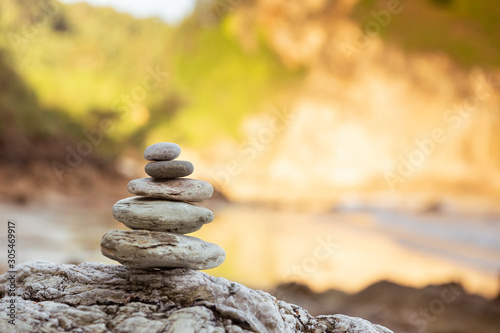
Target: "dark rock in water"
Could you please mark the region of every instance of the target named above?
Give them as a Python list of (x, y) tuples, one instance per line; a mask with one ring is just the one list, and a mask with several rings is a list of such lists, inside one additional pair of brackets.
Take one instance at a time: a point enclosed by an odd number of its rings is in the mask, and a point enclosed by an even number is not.
[[(48, 262), (32, 262), (18, 266), (16, 297), (6, 297), (8, 286), (8, 273), (0, 277), (0, 332), (55, 332), (130, 333), (191, 332), (279, 332), (390, 333), (390, 330), (362, 319), (340, 315), (333, 315), (313, 317), (306, 310), (279, 300), (265, 292), (251, 289), (223, 278), (216, 278), (205, 273), (186, 269), (177, 269), (165, 271), (148, 271), (119, 266), (91, 263), (84, 263), (77, 266), (56, 264)], [(16, 312), (15, 326), (8, 323), (8, 308), (11, 300), (15, 300)]]
[[(460, 285), (456, 283), (449, 283), (438, 285), (431, 285), (421, 288), (415, 288), (401, 285), (388, 281), (379, 281), (354, 294), (348, 294), (338, 290), (329, 290), (319, 293), (315, 293), (303, 285), (295, 284), (282, 284), (271, 293), (285, 301), (305, 307), (313, 314), (334, 313), (342, 313), (350, 316), (363, 317), (370, 321), (391, 327), (395, 332), (462, 333), (478, 332), (485, 333), (499, 333), (500, 302), (469, 293)], [(427, 320), (426, 316), (432, 320)]]

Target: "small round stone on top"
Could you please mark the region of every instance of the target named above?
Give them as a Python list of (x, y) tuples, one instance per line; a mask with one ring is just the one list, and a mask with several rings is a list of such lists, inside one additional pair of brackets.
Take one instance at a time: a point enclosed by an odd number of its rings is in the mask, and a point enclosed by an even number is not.
[(172, 160), (176, 158), (180, 155), (181, 151), (180, 146), (174, 143), (166, 142), (160, 142), (162, 143), (157, 143), (147, 147), (144, 152), (144, 159), (151, 161), (168, 161)]

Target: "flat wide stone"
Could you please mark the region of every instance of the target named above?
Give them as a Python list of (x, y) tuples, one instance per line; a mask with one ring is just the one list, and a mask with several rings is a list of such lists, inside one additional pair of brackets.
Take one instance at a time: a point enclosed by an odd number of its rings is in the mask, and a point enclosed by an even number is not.
[(130, 181), (128, 185), (129, 192), (136, 195), (178, 201), (199, 202), (207, 200), (213, 195), (213, 189), (212, 185), (205, 181), (187, 178), (166, 179), (145, 178), (141, 178)]
[(113, 207), (113, 214), (116, 219), (132, 229), (142, 229), (156, 231), (164, 231), (184, 234), (193, 232), (200, 229), (203, 225), (214, 220), (214, 215), (209, 209), (189, 203), (176, 201), (171, 201), (141, 197), (131, 197), (118, 201)]
[(193, 173), (194, 167), (192, 163), (188, 161), (174, 160), (176, 161), (157, 161), (148, 163), (145, 167), (145, 172), (150, 176), (156, 178), (170, 178), (185, 177)]
[(117, 261), (125, 265), (136, 268), (147, 269), (158, 268), (162, 269), (175, 268), (185, 268), (197, 270), (202, 270), (216, 267), (223, 263), (225, 259), (225, 251), (219, 246), (194, 237), (164, 232), (141, 230), (111, 230), (104, 235), (101, 241), (101, 251), (104, 256)]
[(162, 143), (157, 143), (147, 147), (144, 152), (144, 159), (152, 161), (167, 161), (172, 160), (176, 158), (180, 155), (181, 151), (180, 146), (174, 143), (166, 142), (160, 142)]

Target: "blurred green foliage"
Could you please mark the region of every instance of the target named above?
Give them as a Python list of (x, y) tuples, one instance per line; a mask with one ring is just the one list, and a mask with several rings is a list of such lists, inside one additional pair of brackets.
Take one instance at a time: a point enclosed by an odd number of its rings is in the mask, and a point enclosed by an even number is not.
[[(111, 159), (128, 147), (142, 148), (145, 142), (168, 140), (195, 146), (204, 146), (222, 138), (238, 138), (242, 122), (248, 115), (265, 110), (268, 105), (283, 105), (289, 87), (300, 82), (303, 72), (286, 68), (264, 42), (258, 27), (251, 29), (250, 43), (238, 33), (237, 10), (219, 11), (205, 25), (196, 12), (178, 26), (170, 26), (157, 19), (137, 19), (108, 8), (95, 8), (83, 3), (64, 5), (54, 0), (1, 0), (0, 5), (0, 137), (3, 143), (16, 142), (15, 138), (66, 137), (76, 140), (84, 139), (83, 130), (89, 131), (99, 127), (100, 121), (108, 118), (114, 125), (97, 151)], [(427, 1), (402, 2), (403, 12), (391, 17), (391, 23), (380, 31), (383, 37), (411, 52), (444, 51), (465, 66), (500, 66), (500, 6), (492, 0), (471, 1), (463, 0)], [(361, 23), (373, 19), (371, 12), (387, 8), (387, 0), (362, 0), (356, 6), (353, 17)], [(157, 88), (144, 90), (144, 79), (153, 69), (169, 74)]]
[[(16, 128), (27, 137), (35, 136), (40, 131), (55, 135), (68, 135), (76, 140), (83, 139), (82, 130), (98, 129), (101, 119), (110, 119), (114, 125), (97, 151), (111, 157), (129, 146), (141, 147), (147, 139), (158, 141), (166, 140), (195, 145), (204, 145), (222, 137), (238, 137), (241, 120), (248, 114), (258, 112), (263, 104), (272, 103), (284, 85), (298, 75), (287, 70), (261, 42), (254, 52), (243, 51), (229, 24), (230, 18), (219, 17), (217, 23), (201, 28), (196, 16), (189, 18), (179, 26), (172, 27), (157, 19), (137, 19), (108, 8), (95, 8), (83, 3), (65, 5), (52, 0), (3, 0), (0, 6), (0, 48), (10, 55), (11, 62), (0, 64), (8, 69), (24, 87), (2, 91), (0, 103), (2, 116), (16, 109)], [(169, 74), (155, 89), (144, 89), (144, 79), (154, 70)]]
[(174, 119), (170, 127), (171, 132), (180, 127), (184, 129), (182, 133), (191, 142), (197, 144), (206, 143), (209, 137), (220, 139), (222, 135), (228, 134), (232, 137), (239, 137), (239, 125), (247, 115), (261, 111), (264, 104), (278, 103), (279, 93), (301, 76), (299, 72), (295, 72), (285, 69), (260, 39), (255, 50), (244, 50), (231, 29), (231, 19), (227, 17), (217, 25), (200, 29), (196, 27), (196, 18), (191, 18), (180, 28), (175, 45), (180, 47), (173, 53), (172, 82), (186, 105), (182, 108), (183, 116)]
[[(486, 68), (500, 67), (500, 3), (495, 0), (432, 0), (408, 1), (400, 0), (403, 10), (398, 14), (392, 15), (390, 23), (380, 31), (380, 35), (388, 41), (398, 45), (409, 52), (443, 52), (450, 56), (461, 65), (468, 68), (478, 66)], [(393, 0), (363, 0), (358, 3), (353, 14), (353, 18), (363, 24), (374, 19), (372, 11), (376, 12), (386, 9)]]
[(29, 90), (18, 75), (9, 66), (5, 52), (2, 50), (0, 53), (0, 130), (2, 134), (6, 133), (13, 128), (18, 128), (24, 132), (30, 132), (37, 135), (40, 129), (36, 126), (40, 119), (39, 115), (41, 111), (33, 92)]

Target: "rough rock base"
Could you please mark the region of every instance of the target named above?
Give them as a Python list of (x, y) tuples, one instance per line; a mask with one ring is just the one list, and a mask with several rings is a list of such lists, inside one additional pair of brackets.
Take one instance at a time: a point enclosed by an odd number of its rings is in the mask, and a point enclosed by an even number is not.
[(15, 303), (16, 309), (15, 327), (8, 323), (8, 307), (13, 298), (7, 296), (8, 274), (0, 275), (0, 332), (82, 332), (97, 333), (112, 332), (116, 333), (217, 332), (326, 332), (339, 333), (356, 332), (391, 333), (388, 329), (361, 319), (338, 315), (312, 317), (306, 310), (279, 300), (265, 292), (251, 289), (223, 278), (216, 278), (205, 273), (186, 269), (155, 271), (140, 270), (127, 267), (94, 263), (85, 263), (78, 265), (64, 265), (47, 262), (32, 262), (17, 266)]

